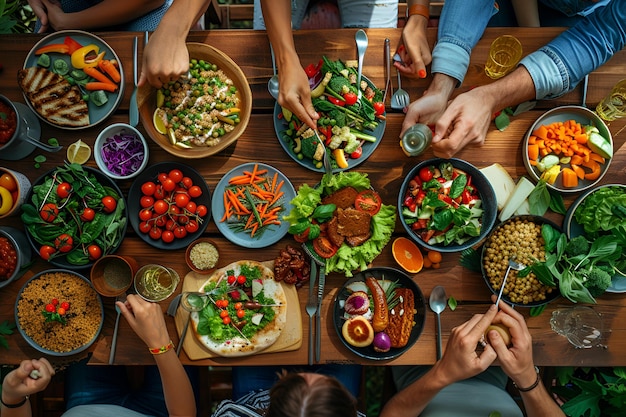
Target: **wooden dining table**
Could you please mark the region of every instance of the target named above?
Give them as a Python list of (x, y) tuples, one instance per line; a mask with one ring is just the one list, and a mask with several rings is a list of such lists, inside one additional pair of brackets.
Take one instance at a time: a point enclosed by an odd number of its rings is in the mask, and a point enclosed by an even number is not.
[[(273, 72), (266, 32), (246, 30), (191, 31), (187, 40), (212, 45), (230, 56), (243, 70), (251, 87), (253, 98), (252, 116), (245, 132), (234, 144), (218, 154), (202, 159), (182, 159), (174, 157), (150, 140), (150, 164), (172, 160), (184, 163), (200, 172), (211, 191), (228, 170), (247, 162), (262, 162), (276, 167), (288, 177), (296, 189), (303, 184), (315, 185), (322, 176), (297, 164), (280, 146), (274, 128), (274, 101), (267, 91), (267, 83)], [(550, 328), (550, 318), (553, 310), (574, 305), (563, 297), (551, 302), (541, 314), (531, 317), (529, 308), (517, 308), (524, 316), (533, 339), (533, 352), (536, 365), (544, 366), (626, 366), (626, 296), (618, 293), (605, 293), (592, 307), (603, 316), (605, 348), (577, 349)], [(54, 136), (65, 148), (56, 154), (37, 150), (20, 161), (0, 161), (0, 166), (23, 173), (32, 181), (64, 162), (66, 146), (79, 139), (92, 146), (99, 131), (109, 124), (128, 121), (129, 102), (132, 89), (132, 57), (133, 37), (143, 38), (143, 33), (107, 32), (97, 34), (113, 48), (121, 59), (126, 78), (123, 101), (113, 115), (98, 125), (82, 130), (63, 130), (41, 122), (42, 142)], [(460, 266), (460, 253), (445, 253), (439, 269), (424, 269), (416, 274), (409, 274), (427, 299), (433, 287), (440, 285), (459, 303), (454, 312), (448, 307), (441, 315), (444, 348), (452, 328), (468, 320), (474, 314), (483, 313), (489, 308), (491, 291), (480, 274)], [(584, 94), (581, 85), (559, 99), (538, 102), (534, 109), (512, 116), (510, 125), (502, 132), (491, 123), (484, 146), (468, 146), (454, 156), (481, 168), (497, 162), (516, 180), (527, 174), (522, 157), (522, 139), (534, 121), (547, 110), (562, 105), (580, 105)], [(382, 365), (431, 364), (436, 361), (436, 319), (426, 304), (417, 306), (426, 314), (424, 327), (416, 343), (402, 355), (391, 360), (377, 361), (360, 357), (344, 346), (333, 324), (332, 313), (336, 293), (346, 280), (346, 276), (330, 273), (326, 282), (321, 313), (321, 363)], [(398, 144), (404, 113), (391, 111), (387, 102), (387, 125), (380, 144), (373, 154), (354, 170), (367, 174), (385, 204), (396, 205), (401, 184), (409, 171), (420, 161), (433, 157), (431, 148), (419, 157), (407, 157)], [(564, 28), (489, 28), (473, 51), (467, 76), (454, 95), (493, 81), (483, 73), (490, 43), (499, 35), (512, 34), (520, 39), (526, 55), (562, 32)], [(296, 31), (294, 36), (303, 66), (317, 62), (323, 54), (332, 59), (356, 59), (354, 28), (328, 31)], [(218, 357), (191, 361), (184, 351), (180, 357), (185, 364), (222, 366), (306, 364), (308, 356), (308, 317), (305, 312), (308, 284), (298, 290), (302, 323), (302, 343), (299, 349), (234, 358)], [(42, 36), (34, 34), (0, 35), (0, 92), (15, 102), (24, 103), (25, 99), (17, 83), (17, 74), (32, 47)], [(147, 245), (130, 227), (117, 253), (134, 257), (139, 264), (158, 263), (167, 265), (184, 277), (189, 271), (184, 259), (185, 249), (163, 250)], [(203, 235), (217, 242), (220, 252), (219, 267), (243, 259), (271, 262), (287, 244), (297, 244), (289, 234), (269, 247), (253, 249), (236, 245), (221, 235), (212, 219)], [(589, 75), (586, 105), (593, 108), (626, 73), (626, 51), (620, 51), (607, 63)], [(377, 86), (384, 87), (383, 47), (385, 38), (390, 39), (393, 50), (401, 35), (401, 30), (368, 29), (369, 44), (364, 60), (363, 73)], [(121, 365), (150, 364), (154, 359), (126, 322), (121, 320), (115, 362)], [(34, 261), (22, 277), (0, 290), (0, 321), (15, 322), (14, 309), (17, 292), (32, 275), (52, 267), (34, 252)], [(626, 183), (625, 118), (608, 124), (613, 136), (615, 153), (607, 173), (600, 183)], [(105, 321), (100, 335), (88, 351), (90, 364), (107, 364), (115, 320), (114, 299), (104, 297)], [(41, 356), (16, 332), (7, 337), (8, 349), (0, 348), (0, 364), (16, 364), (26, 358)], [(403, 87), (414, 101), (423, 94), (431, 79), (430, 75), (425, 79), (403, 78)], [(399, 268), (393, 257), (390, 242), (372, 263), (373, 267)], [(18, 215), (0, 219), (0, 225), (23, 228)], [(177, 344), (179, 337), (173, 318), (165, 317), (172, 339)], [(398, 219), (392, 239), (407, 235)], [(545, 216), (560, 225), (563, 216), (550, 211)], [(569, 207), (578, 194), (564, 194), (565, 207)], [(44, 154), (47, 160), (35, 169), (34, 156)], [(126, 195), (132, 181), (117, 182)], [(436, 29), (431, 28), (428, 33), (431, 46), (435, 43)], [(96, 167), (93, 156), (85, 165)], [(166, 311), (170, 298), (160, 303)], [(397, 88), (393, 71), (393, 87)]]

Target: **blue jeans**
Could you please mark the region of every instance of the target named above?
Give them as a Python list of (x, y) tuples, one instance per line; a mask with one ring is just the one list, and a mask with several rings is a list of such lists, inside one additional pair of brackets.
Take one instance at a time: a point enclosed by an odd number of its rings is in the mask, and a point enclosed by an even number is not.
[(361, 384), (362, 367), (357, 365), (324, 364), (326, 365), (308, 366), (241, 366), (232, 368), (233, 394), (233, 400), (237, 401), (241, 397), (251, 392), (263, 389), (268, 391), (279, 378), (278, 374), (284, 369), (290, 372), (311, 372), (318, 373), (334, 377), (341, 382), (348, 391), (356, 398), (358, 398)]

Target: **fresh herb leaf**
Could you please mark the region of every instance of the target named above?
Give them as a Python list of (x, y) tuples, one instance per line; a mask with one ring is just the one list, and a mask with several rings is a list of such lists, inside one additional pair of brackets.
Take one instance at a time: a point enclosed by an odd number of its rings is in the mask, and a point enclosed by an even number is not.
[(550, 205), (550, 194), (547, 187), (547, 183), (543, 180), (539, 180), (539, 181), (533, 190), (528, 197), (530, 208), (530, 213), (534, 215), (543, 216), (548, 209)]
[(560, 214), (565, 215), (567, 210), (564, 205), (564, 201), (562, 195), (554, 190), (550, 189), (549, 191), (550, 195), (550, 199), (549, 208), (554, 212)]
[(546, 306), (546, 304), (542, 304), (542, 305), (531, 307), (530, 311), (529, 313), (531, 317), (536, 317), (540, 315), (545, 310)]
[(457, 305), (457, 300), (452, 296), (451, 295), (448, 299), (447, 303), (451, 311), (453, 311), (456, 309)]
[(459, 262), (462, 266), (472, 271), (481, 272), (481, 261), (482, 263), (480, 252), (471, 247), (462, 251)]
[(13, 334), (13, 330), (16, 326), (15, 323), (6, 320), (0, 323), (0, 347), (7, 349), (9, 348), (8, 343), (5, 336)]

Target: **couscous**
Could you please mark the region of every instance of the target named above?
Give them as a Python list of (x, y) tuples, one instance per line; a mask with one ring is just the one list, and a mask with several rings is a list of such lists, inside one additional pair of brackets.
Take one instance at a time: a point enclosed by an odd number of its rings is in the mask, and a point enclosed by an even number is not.
[(190, 261), (192, 262), (193, 266), (200, 270), (207, 270), (215, 267), (217, 263), (219, 256), (217, 248), (212, 244), (208, 242), (200, 242), (192, 246), (189, 255)]

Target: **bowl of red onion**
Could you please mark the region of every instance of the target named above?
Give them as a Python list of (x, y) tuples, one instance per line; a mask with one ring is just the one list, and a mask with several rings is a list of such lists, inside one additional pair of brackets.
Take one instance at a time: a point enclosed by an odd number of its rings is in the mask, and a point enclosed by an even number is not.
[(117, 123), (104, 128), (98, 136), (94, 145), (94, 157), (100, 170), (112, 179), (121, 180), (130, 179), (135, 177), (140, 174), (147, 165), (149, 157), (149, 151), (147, 142), (141, 133), (135, 128), (130, 125), (122, 123)]

